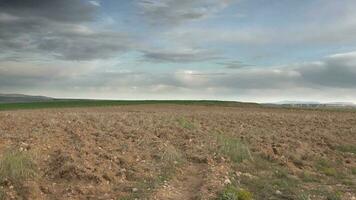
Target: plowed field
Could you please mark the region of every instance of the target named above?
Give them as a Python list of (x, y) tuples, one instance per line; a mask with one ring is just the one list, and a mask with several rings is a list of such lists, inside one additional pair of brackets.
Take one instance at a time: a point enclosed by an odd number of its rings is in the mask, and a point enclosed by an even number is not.
[(331, 199), (355, 200), (356, 191), (356, 113), (349, 111), (297, 110), (274, 108), (172, 105), (134, 105), (128, 106), (93, 108), (72, 108), (6, 111), (0, 111), (0, 199), (103, 199), (158, 199), (162, 200), (217, 199), (225, 200), (227, 196), (240, 195), (251, 196), (255, 200), (278, 199), (314, 200)]

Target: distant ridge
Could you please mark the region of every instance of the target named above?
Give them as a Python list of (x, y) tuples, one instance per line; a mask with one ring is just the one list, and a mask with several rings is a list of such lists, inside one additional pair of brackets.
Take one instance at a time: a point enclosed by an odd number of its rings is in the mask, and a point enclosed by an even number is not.
[(278, 102), (265, 104), (268, 105), (276, 106), (295, 107), (356, 107), (356, 104), (355, 104), (351, 102), (333, 102), (323, 103), (311, 101), (282, 101)]
[(38, 102), (49, 101), (54, 100), (54, 98), (43, 96), (36, 96), (20, 94), (0, 94), (0, 103), (19, 103), (34, 102)]

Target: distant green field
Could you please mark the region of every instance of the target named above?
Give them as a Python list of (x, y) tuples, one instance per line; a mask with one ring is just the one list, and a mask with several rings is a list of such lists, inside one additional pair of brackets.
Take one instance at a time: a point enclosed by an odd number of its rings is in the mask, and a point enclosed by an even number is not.
[(253, 105), (259, 105), (252, 103), (244, 103), (229, 101), (217, 101), (203, 100), (199, 101), (187, 100), (139, 100), (135, 101), (127, 100), (53, 100), (49, 101), (40, 102), (20, 103), (0, 103), (0, 110), (14, 110), (31, 109), (54, 108), (60, 108), (83, 107), (94, 107), (111, 106), (130, 105), (153, 104), (169, 104), (190, 105), (219, 105), (224, 106)]

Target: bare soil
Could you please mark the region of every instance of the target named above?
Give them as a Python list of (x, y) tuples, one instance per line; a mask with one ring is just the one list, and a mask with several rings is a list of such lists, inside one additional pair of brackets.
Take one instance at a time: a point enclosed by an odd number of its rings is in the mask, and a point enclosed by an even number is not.
[[(0, 158), (7, 149), (16, 149), (29, 153), (37, 167), (37, 176), (24, 182), (21, 186), (2, 182), (0, 188), (5, 194), (5, 199), (116, 199), (141, 199), (174, 200), (215, 199), (228, 184), (245, 189), (253, 194), (254, 199), (314, 199), (319, 200), (335, 198), (349, 200), (356, 200), (356, 155), (354, 151), (356, 147), (356, 112), (342, 111), (302, 110), (243, 107), (158, 105), (136, 105), (99, 108), (81, 108), (4, 111), (0, 112)], [(248, 148), (250, 155), (240, 162), (234, 162), (231, 157), (223, 152), (217, 136), (237, 139)]]

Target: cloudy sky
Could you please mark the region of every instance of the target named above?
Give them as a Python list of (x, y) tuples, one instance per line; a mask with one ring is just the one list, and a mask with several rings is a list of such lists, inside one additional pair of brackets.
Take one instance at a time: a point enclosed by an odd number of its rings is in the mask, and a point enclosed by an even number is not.
[(126, 99), (211, 99), (268, 102), (287, 100), (296, 100), (330, 102), (341, 101), (356, 102), (356, 0), (190, 0), (26, 0), (0, 0), (0, 93), (14, 93), (37, 94), (58, 97)]

